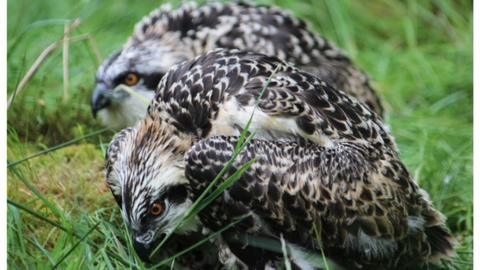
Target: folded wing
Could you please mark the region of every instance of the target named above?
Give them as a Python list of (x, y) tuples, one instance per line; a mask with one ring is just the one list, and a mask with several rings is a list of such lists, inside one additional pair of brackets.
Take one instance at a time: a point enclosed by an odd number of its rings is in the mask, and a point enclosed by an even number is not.
[[(451, 254), (453, 241), (443, 227), (442, 217), (428, 202), (401, 163), (395, 159), (370, 162), (368, 149), (359, 144), (343, 143), (327, 148), (310, 143), (300, 143), (281, 141), (254, 140), (239, 156), (230, 170), (230, 175), (251, 159), (257, 160), (248, 171), (221, 197), (200, 214), (202, 221), (207, 227), (219, 229), (229, 223), (236, 217), (249, 213), (253, 216), (244, 222), (235, 233), (284, 237), (287, 241), (312, 250), (320, 250), (319, 240), (326, 254), (338, 259), (350, 256), (361, 263), (388, 265), (393, 266), (400, 262), (417, 262)], [(231, 158), (238, 138), (220, 136), (198, 142), (187, 155), (186, 175), (197, 197)], [(319, 239), (315, 238), (315, 229), (320, 232)]]

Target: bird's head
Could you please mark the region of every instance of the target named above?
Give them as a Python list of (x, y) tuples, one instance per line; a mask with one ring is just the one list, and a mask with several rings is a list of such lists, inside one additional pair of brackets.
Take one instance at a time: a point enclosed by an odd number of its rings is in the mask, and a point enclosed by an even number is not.
[[(145, 116), (149, 101), (154, 97), (154, 93), (160, 80), (171, 66), (187, 59), (179, 51), (175, 51), (155, 40), (147, 40), (126, 45), (123, 49), (113, 54), (107, 59), (103, 63), (99, 68), (96, 75), (95, 89), (92, 95), (92, 111), (95, 118), (98, 115), (104, 125), (111, 128), (118, 129), (133, 125)], [(131, 91), (124, 90), (127, 86)]]
[[(125, 129), (118, 133), (109, 145), (106, 160), (106, 180), (121, 210), (124, 221), (132, 232), (133, 242), (139, 256), (145, 261), (149, 261), (150, 252), (157, 246), (163, 235), (170, 233), (182, 219), (192, 204), (189, 185), (184, 173), (184, 154), (191, 145), (191, 140), (187, 137), (181, 137), (175, 134), (173, 126), (165, 124), (160, 121), (147, 118), (132, 128)], [(177, 229), (176, 233), (187, 233), (197, 229), (197, 221), (194, 220)]]

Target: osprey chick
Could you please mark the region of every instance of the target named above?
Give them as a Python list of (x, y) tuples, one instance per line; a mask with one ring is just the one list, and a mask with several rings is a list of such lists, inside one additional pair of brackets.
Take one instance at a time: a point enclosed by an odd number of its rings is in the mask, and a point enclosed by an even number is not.
[[(116, 135), (107, 152), (106, 180), (121, 209), (125, 222), (133, 230), (133, 241), (147, 253), (153, 249), (161, 234), (170, 232), (201, 193), (220, 171), (232, 156), (238, 137), (258, 102), (258, 109), (254, 112), (251, 129), (256, 131), (257, 137), (240, 155), (234, 164), (230, 175), (252, 158), (258, 159), (247, 172), (221, 196), (200, 213), (198, 218), (175, 232), (181, 234), (196, 232), (202, 226), (215, 231), (225, 226), (241, 215), (250, 214), (248, 218), (222, 235), (229, 249), (243, 262), (253, 269), (261, 269), (282, 255), (238, 242), (243, 237), (266, 237), (278, 240), (282, 235), (287, 242), (302, 249), (319, 254), (321, 248), (329, 258), (350, 269), (383, 269), (416, 267), (425, 263), (436, 262), (453, 255), (453, 239), (445, 227), (444, 217), (432, 206), (426, 193), (416, 183), (400, 160), (394, 140), (375, 113), (363, 105), (308, 73), (303, 72), (274, 57), (239, 51), (215, 50), (192, 61), (175, 66), (162, 79), (155, 97), (149, 108), (147, 118), (134, 127), (126, 129)], [(312, 269), (303, 262), (292, 258), (293, 264), (304, 269)], [(315, 236), (315, 230), (320, 231), (321, 247)]]
[(122, 49), (108, 58), (99, 69), (96, 76), (96, 87), (92, 97), (92, 108), (94, 115), (98, 114), (104, 124), (113, 128), (121, 128), (132, 125), (145, 116), (147, 103), (117, 87), (121, 85), (128, 86), (147, 100), (151, 100), (159, 81), (171, 66), (186, 60), (190, 60), (199, 55), (215, 48), (237, 49), (275, 56), (295, 64), (300, 68), (316, 75), (336, 88), (342, 90), (355, 97), (381, 116), (383, 111), (380, 101), (371, 87), (367, 76), (356, 68), (349, 59), (341, 51), (326, 40), (310, 31), (305, 22), (278, 8), (265, 6), (256, 6), (240, 3), (210, 4), (199, 7), (192, 5), (184, 5), (175, 10), (161, 8), (154, 11), (137, 24), (134, 32)]

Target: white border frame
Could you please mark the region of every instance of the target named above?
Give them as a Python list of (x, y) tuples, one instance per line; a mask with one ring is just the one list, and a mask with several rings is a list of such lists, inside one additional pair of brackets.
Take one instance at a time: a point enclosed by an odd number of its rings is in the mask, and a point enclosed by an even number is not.
[(0, 167), (0, 213), (1, 217), (0, 230), (0, 253), (4, 259), (0, 261), (0, 269), (7, 269), (7, 207), (7, 175), (6, 171), (7, 159), (6, 160), (7, 152), (6, 146), (7, 144), (7, 70), (7, 12), (7, 1), (0, 1), (0, 86), (1, 92), (0, 97), (1, 103), (0, 107), (2, 111), (0, 114), (0, 129), (1, 127), (0, 138), (1, 141), (0, 146), (0, 164), (5, 164)]
[(474, 212), (473, 216), (474, 220), (474, 233), (473, 237), (474, 241), (473, 252), (473, 263), (474, 269), (480, 269), (478, 265), (479, 261), (480, 261), (478, 251), (476, 254), (474, 250), (478, 250), (480, 246), (480, 239), (478, 235), (480, 223), (479, 224), (478, 218), (480, 215), (480, 194), (480, 179), (479, 175), (480, 163), (479, 157), (480, 149), (478, 142), (480, 141), (480, 135), (478, 131), (480, 124), (479, 113), (480, 115), (480, 109), (477, 107), (480, 106), (479, 84), (480, 80), (480, 58), (477, 50), (480, 43), (480, 36), (474, 31), (480, 29), (480, 12), (478, 9), (478, 1), (473, 1), (474, 7), (473, 14), (474, 12), (473, 43), (474, 41), (473, 48), (474, 63), (473, 70), (473, 97), (474, 95), (473, 114), (474, 119), (473, 128), (473, 184)]
[[(0, 2), (0, 84), (1, 88), (0, 107), (3, 111), (0, 114), (0, 126), (1, 130), (0, 135), (0, 152), (0, 164), (5, 164), (0, 167), (0, 215), (2, 216), (0, 226), (0, 253), (4, 259), (0, 261), (0, 269), (7, 269), (7, 221), (6, 217), (7, 213), (7, 179), (6, 166), (7, 162), (6, 158), (7, 148), (7, 80), (7, 0)], [(473, 88), (474, 102), (473, 110), (474, 116), (473, 139), (474, 145), (473, 168), (474, 208), (474, 251), (480, 249), (480, 239), (477, 234), (480, 229), (480, 223), (477, 219), (480, 215), (480, 185), (480, 177), (478, 172), (480, 169), (480, 162), (479, 158), (480, 148), (478, 142), (480, 142), (480, 136), (478, 129), (480, 126), (480, 107), (480, 97), (478, 84), (480, 81), (480, 56), (476, 53), (480, 43), (480, 37), (475, 30), (480, 29), (480, 13), (478, 9), (478, 2), (474, 1), (474, 63), (473, 76), (474, 88)], [(480, 260), (479, 255), (474, 252), (474, 269), (480, 269), (477, 265)]]

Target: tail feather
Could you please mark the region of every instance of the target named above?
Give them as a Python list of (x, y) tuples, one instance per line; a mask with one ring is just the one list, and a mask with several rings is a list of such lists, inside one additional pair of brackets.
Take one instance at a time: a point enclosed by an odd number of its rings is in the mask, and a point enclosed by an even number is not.
[(455, 239), (445, 227), (440, 225), (441, 226), (434, 226), (426, 228), (425, 233), (427, 237), (427, 241), (431, 249), (430, 255), (428, 259), (429, 261), (434, 263), (438, 263), (443, 260), (451, 258), (455, 256), (455, 247), (457, 243)]
[(444, 215), (433, 207), (431, 203), (428, 195), (424, 190), (420, 190), (423, 196), (425, 204), (422, 212), (422, 216), (425, 222), (424, 225), (424, 233), (426, 237), (425, 241), (430, 250), (429, 254), (426, 260), (431, 263), (437, 264), (444, 260), (448, 260), (456, 255), (455, 250), (457, 244), (456, 240), (446, 227), (445, 223), (446, 220)]

